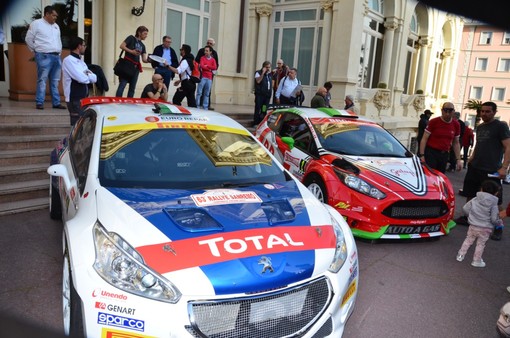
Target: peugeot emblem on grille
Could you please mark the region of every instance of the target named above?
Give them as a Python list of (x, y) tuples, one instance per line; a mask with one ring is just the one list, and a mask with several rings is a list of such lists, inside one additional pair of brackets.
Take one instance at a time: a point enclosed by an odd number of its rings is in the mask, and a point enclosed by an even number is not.
[(273, 266), (272, 268), (271, 258), (264, 256), (263, 256), (258, 260), (258, 264), (263, 266), (261, 273), (264, 274), (268, 269), (272, 274), (274, 271)]

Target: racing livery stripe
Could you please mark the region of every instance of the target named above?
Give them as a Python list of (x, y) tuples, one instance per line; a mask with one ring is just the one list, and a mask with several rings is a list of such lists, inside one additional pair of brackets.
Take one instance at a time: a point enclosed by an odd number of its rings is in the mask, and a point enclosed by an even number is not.
[(336, 247), (336, 239), (332, 225), (306, 227), (300, 226), (277, 227), (257, 229), (251, 229), (211, 235), (137, 247), (136, 249), (143, 257), (146, 263), (157, 272), (162, 274), (182, 269), (212, 264), (259, 255), (265, 255), (286, 252), (303, 251)]
[(185, 129), (192, 129), (209, 130), (221, 132), (233, 133), (243, 135), (250, 135), (248, 131), (241, 129), (208, 124), (203, 124), (184, 122), (166, 122), (144, 123), (129, 124), (125, 125), (103, 126), (103, 133), (110, 133), (115, 132), (143, 130), (162, 129), (168, 128)]

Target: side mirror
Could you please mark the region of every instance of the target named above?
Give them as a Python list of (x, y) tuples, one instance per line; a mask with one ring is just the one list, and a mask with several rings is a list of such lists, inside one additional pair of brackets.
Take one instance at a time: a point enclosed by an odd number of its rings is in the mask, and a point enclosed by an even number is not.
[(65, 166), (61, 164), (56, 164), (51, 166), (47, 169), (47, 173), (52, 176), (54, 176), (61, 177), (64, 181), (66, 191), (69, 192), (71, 188), (71, 184), (70, 180), (69, 175)]
[(283, 142), (289, 146), (289, 147), (291, 151), (294, 147), (295, 140), (291, 137), (286, 136), (281, 138), (282, 142)]

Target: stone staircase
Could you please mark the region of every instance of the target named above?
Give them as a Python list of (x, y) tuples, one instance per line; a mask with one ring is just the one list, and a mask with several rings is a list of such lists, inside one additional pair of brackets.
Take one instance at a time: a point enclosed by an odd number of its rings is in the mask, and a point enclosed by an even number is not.
[[(45, 110), (36, 110), (32, 102), (11, 101), (0, 97), (0, 216), (34, 210), (48, 208), (49, 202), (49, 186), (50, 178), (46, 171), (50, 162), (50, 154), (56, 143), (70, 132), (69, 117), (67, 110), (52, 109), (47, 102)], [(215, 110), (230, 116), (246, 127), (253, 132), (251, 124), (253, 111), (253, 107), (234, 105), (215, 105)]]
[(48, 108), (42, 111), (34, 109), (33, 104), (25, 109), (21, 107), (9, 108), (0, 107), (0, 215), (16, 213), (44, 208), (48, 208), (49, 198), (49, 176), (46, 171), (50, 158), (50, 152), (58, 141), (69, 133), (70, 129), (68, 111)]

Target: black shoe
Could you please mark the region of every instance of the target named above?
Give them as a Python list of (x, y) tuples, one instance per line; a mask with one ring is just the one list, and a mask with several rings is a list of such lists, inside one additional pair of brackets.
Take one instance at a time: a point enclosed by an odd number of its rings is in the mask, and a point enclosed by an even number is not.
[(212, 107), (208, 107), (208, 110), (214, 111), (214, 108)]
[(43, 110), (44, 108), (45, 107), (41, 104), (36, 104), (36, 109)]
[(467, 216), (461, 216), (454, 220), (457, 223), (455, 224), (463, 225), (467, 225), (465, 226), (469, 225), (468, 221)]
[(490, 238), (493, 240), (498, 241), (500, 241), (502, 237), (502, 231), (503, 229), (501, 228), (499, 229), (494, 229), (493, 233)]
[(61, 104), (59, 105), (53, 106), (54, 109), (67, 109), (67, 107)]

